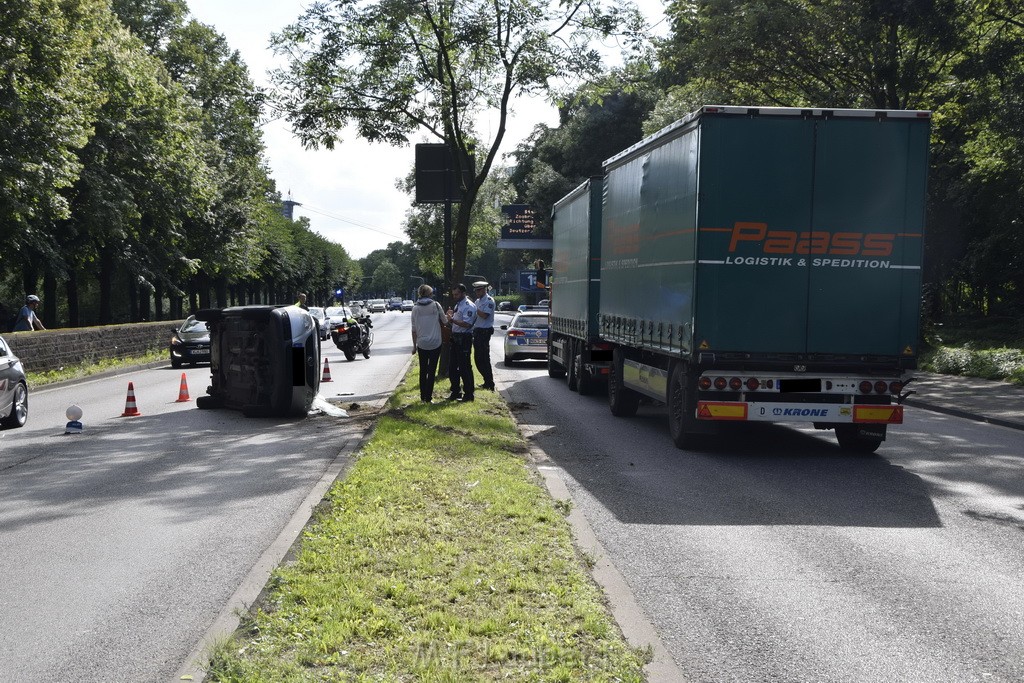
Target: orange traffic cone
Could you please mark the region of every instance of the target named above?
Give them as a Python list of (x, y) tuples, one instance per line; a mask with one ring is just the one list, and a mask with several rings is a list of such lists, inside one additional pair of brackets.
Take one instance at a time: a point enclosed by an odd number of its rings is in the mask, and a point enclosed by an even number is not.
[(186, 378), (186, 373), (182, 373), (180, 382), (179, 395), (175, 402), (186, 402), (190, 401)]
[(129, 382), (125, 409), (121, 416), (140, 416), (141, 414), (137, 407), (134, 389), (133, 382)]
[(328, 382), (332, 382), (328, 358), (324, 357), (324, 365), (321, 383)]

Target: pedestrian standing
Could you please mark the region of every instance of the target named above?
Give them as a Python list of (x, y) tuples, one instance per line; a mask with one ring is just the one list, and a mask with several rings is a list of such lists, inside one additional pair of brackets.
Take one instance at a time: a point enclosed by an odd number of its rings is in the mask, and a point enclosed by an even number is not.
[(449, 362), (449, 378), (451, 382), (451, 392), (447, 400), (458, 400), (464, 402), (474, 401), (474, 379), (471, 361), (473, 338), (472, 330), (476, 319), (476, 308), (466, 295), (467, 289), (464, 284), (456, 284), (451, 291), (455, 304), (454, 309), (449, 308), (447, 316), (452, 328), (452, 345)]
[(473, 283), (477, 319), (473, 328), (473, 340), (474, 360), (476, 367), (484, 382), (480, 385), (480, 389), (491, 390), (495, 389), (490, 358), (490, 341), (494, 331), (494, 315), (496, 306), (493, 298), (488, 293), (489, 283), (485, 281), (478, 281)]
[(413, 354), (418, 353), (419, 363), (419, 381), (421, 401), (425, 403), (431, 403), (438, 362), (441, 354), (443, 337), (442, 328), (448, 326), (448, 320), (440, 304), (432, 299), (433, 289), (430, 285), (422, 284), (417, 291), (418, 299), (412, 310), (411, 323), (413, 346)]
[(25, 304), (20, 311), (13, 330), (15, 332), (23, 331), (42, 330), (46, 330), (36, 313), (41, 301), (37, 295), (27, 295)]
[(307, 297), (306, 293), (299, 292), (297, 299), (297, 301), (294, 305), (305, 310), (309, 310), (307, 303)]

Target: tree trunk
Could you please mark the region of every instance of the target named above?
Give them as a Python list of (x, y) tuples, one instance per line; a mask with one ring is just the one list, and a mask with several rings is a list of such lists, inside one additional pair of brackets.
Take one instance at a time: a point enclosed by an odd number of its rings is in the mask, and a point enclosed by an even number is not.
[(140, 284), (138, 289), (139, 309), (139, 319), (144, 322), (151, 321), (150, 302), (151, 295), (149, 286), (145, 284)]
[(111, 251), (108, 247), (102, 247), (100, 257), (99, 290), (99, 324), (104, 325), (111, 324), (112, 320), (112, 289), (113, 267), (113, 257)]
[(48, 269), (44, 275), (43, 284), (43, 289), (42, 320), (45, 327), (49, 329), (58, 327), (57, 316), (57, 284), (56, 279)]
[(215, 284), (215, 288), (217, 307), (222, 309), (228, 307), (227, 298), (227, 283), (225, 277), (221, 276), (216, 279)]
[[(139, 289), (133, 282), (129, 282), (128, 288), (129, 300), (129, 320), (134, 323), (139, 322)], [(132, 281), (135, 277), (129, 274), (129, 277)]]
[(25, 296), (37, 293), (38, 281), (39, 277), (37, 267), (32, 263), (27, 261), (23, 264), (22, 271), (23, 287)]
[(80, 320), (79, 297), (78, 286), (77, 271), (73, 269), (69, 272), (69, 275), (66, 287), (68, 307), (68, 327), (79, 327), (81, 323)]
[(164, 290), (163, 283), (158, 280), (154, 286), (154, 308), (155, 318), (158, 322), (164, 319), (163, 312), (163, 302)]

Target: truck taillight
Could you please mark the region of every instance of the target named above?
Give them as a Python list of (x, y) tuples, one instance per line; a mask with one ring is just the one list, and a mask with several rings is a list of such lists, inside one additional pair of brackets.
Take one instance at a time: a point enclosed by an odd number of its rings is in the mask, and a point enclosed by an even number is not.
[(757, 391), (760, 387), (760, 383), (758, 379), (754, 378), (749, 378), (746, 383), (746, 386), (749, 391)]
[(902, 390), (903, 386), (901, 381), (894, 381), (889, 384), (890, 393), (894, 395), (898, 395)]
[(860, 382), (859, 387), (860, 392), (866, 394), (870, 393), (872, 388), (871, 382), (865, 380)]
[(880, 380), (875, 382), (874, 387), (875, 392), (879, 394), (885, 394), (888, 389), (888, 384), (885, 382)]
[(712, 386), (712, 382), (711, 378), (702, 376), (698, 381), (698, 385), (701, 390), (709, 390)]
[(716, 389), (720, 390), (724, 390), (727, 386), (727, 380), (723, 377), (719, 377), (714, 380), (714, 385)]
[(742, 388), (742, 382), (739, 377), (734, 377), (729, 380), (729, 386), (731, 390), (737, 391)]

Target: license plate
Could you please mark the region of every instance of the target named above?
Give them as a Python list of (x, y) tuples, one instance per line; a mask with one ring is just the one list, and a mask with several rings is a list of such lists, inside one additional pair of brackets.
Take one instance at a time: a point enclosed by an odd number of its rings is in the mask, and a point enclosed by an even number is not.
[(210, 356), (210, 349), (195, 349), (188, 352), (193, 356)]
[(546, 344), (546, 340), (541, 338), (531, 338), (527, 340), (529, 345), (541, 345)]

